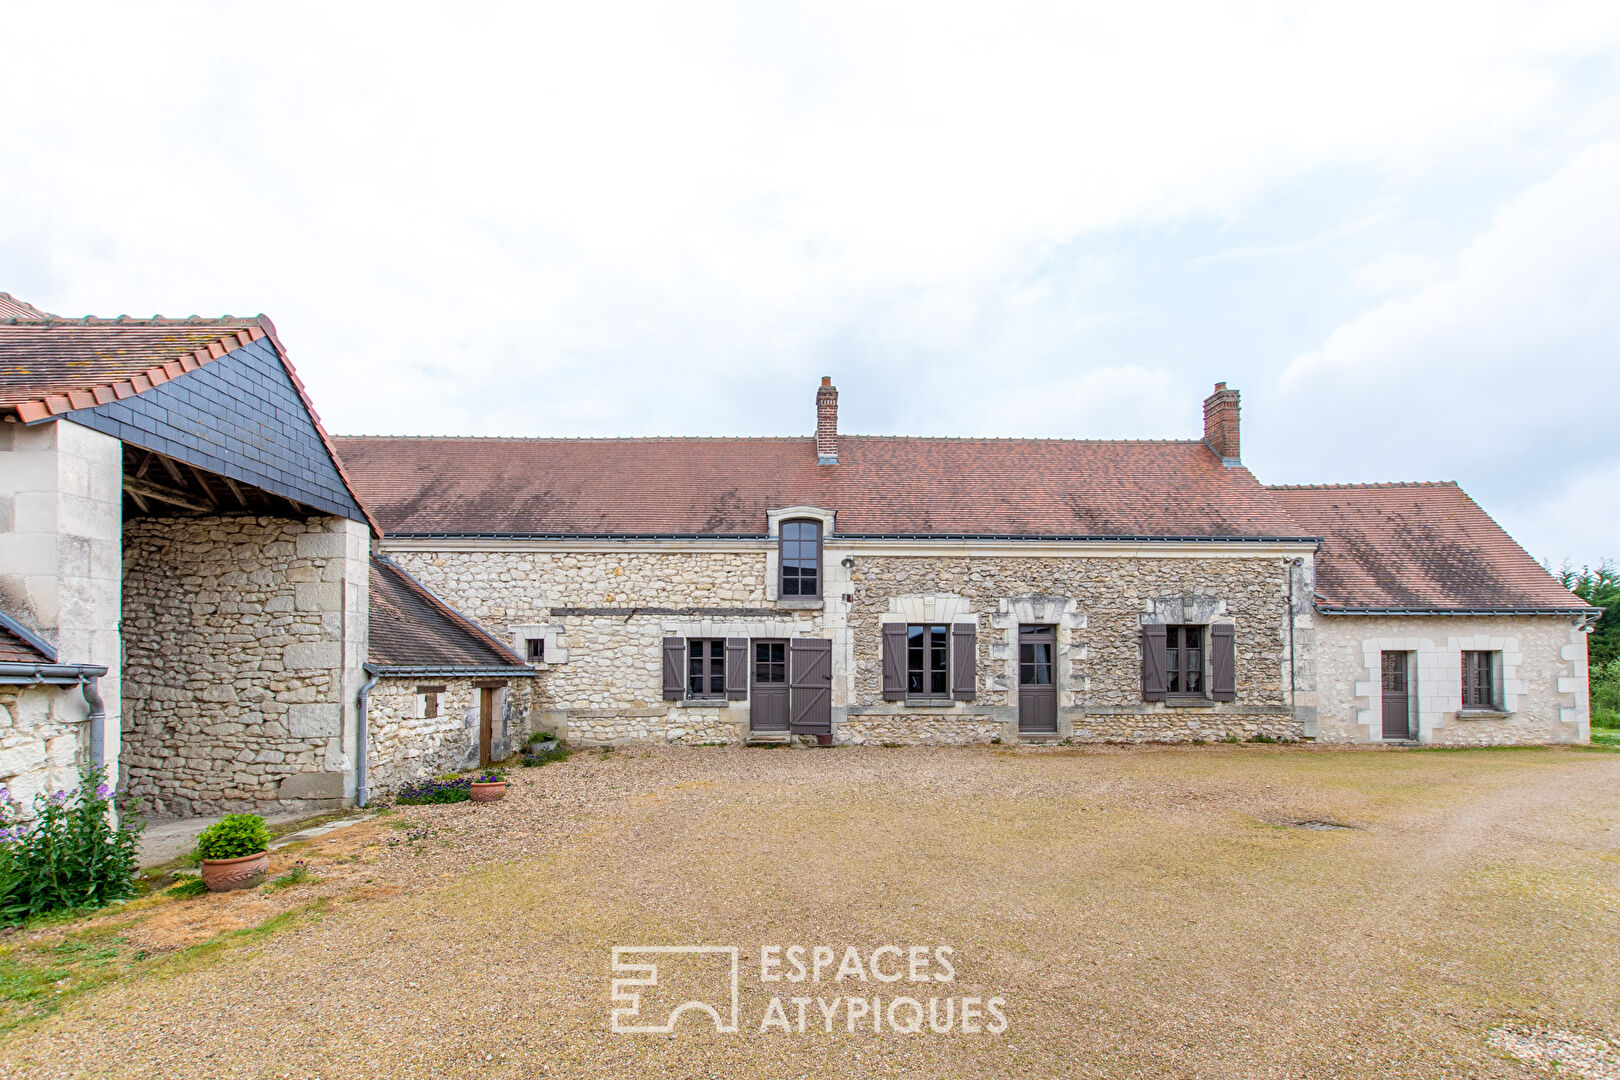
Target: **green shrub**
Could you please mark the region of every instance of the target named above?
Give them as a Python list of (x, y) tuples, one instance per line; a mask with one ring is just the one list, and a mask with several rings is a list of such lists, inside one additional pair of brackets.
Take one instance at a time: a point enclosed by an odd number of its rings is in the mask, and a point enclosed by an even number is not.
[(552, 741), (559, 741), (557, 736), (549, 732), (540, 731), (532, 733), (528, 736), (527, 744), (531, 746), (545, 742)]
[(426, 779), (401, 785), (394, 793), (394, 802), (405, 805), (442, 804), (466, 801), (470, 800), (469, 779), (453, 776), (448, 779)]
[(1593, 728), (1620, 728), (1620, 658), (1614, 658), (1601, 663), (1593, 664), (1589, 670), (1590, 688), (1591, 720)]
[(270, 837), (263, 818), (255, 814), (229, 814), (207, 828), (198, 836), (196, 850), (199, 858), (211, 860), (233, 859), (262, 852), (268, 848)]
[(101, 769), (85, 769), (81, 771), (78, 790), (35, 796), (35, 820), (24, 821), (20, 805), (4, 787), (0, 787), (0, 925), (17, 923), (29, 917), (62, 910), (97, 907), (133, 895), (139, 823), (113, 825), (111, 819), (111, 792)]

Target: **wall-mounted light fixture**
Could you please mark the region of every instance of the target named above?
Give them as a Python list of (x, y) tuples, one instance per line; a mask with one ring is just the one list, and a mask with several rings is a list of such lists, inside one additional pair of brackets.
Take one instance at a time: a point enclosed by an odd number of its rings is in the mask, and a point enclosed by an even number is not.
[(846, 569), (852, 569), (855, 565), (853, 557), (847, 556), (841, 560), (841, 566)]

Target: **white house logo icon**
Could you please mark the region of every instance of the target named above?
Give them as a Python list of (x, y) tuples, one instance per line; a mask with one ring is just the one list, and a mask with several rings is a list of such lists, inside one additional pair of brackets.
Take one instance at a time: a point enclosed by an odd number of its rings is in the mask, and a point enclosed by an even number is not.
[[(611, 1030), (616, 1034), (671, 1034), (684, 1013), (708, 1014), (720, 1034), (738, 1032), (739, 998), (739, 949), (734, 946), (659, 946), (627, 947), (617, 946), (612, 949)], [(649, 1008), (643, 1012), (644, 998)]]

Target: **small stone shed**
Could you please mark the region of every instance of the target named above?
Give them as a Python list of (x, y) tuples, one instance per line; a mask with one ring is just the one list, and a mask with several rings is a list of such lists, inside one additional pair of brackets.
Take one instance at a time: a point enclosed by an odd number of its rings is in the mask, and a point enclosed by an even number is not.
[(386, 791), (411, 780), (505, 760), (525, 731), (535, 671), (520, 656), (432, 594), (399, 566), (385, 558), (373, 557), (370, 572), (370, 657), (362, 717), (366, 755), (360, 764), (360, 796)]

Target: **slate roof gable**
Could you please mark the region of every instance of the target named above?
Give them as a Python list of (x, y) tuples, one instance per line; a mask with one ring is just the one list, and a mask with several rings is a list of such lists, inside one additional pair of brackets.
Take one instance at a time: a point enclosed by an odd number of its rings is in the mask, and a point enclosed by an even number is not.
[(418, 668), (443, 670), (486, 667), (507, 674), (530, 673), (523, 658), (481, 628), (445, 604), (397, 565), (382, 557), (372, 557), (370, 573), (369, 662), (379, 668)]

